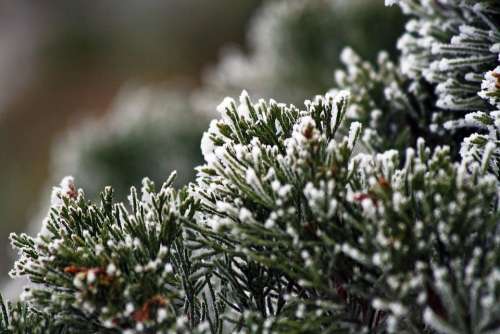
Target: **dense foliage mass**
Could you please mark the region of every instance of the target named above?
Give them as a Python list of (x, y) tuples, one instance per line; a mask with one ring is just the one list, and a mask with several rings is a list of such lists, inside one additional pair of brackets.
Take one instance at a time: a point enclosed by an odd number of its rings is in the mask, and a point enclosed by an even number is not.
[(133, 187), (127, 205), (113, 200), (111, 188), (105, 188), (99, 203), (89, 202), (69, 177), (54, 189), (51, 209), (38, 236), (11, 235), (12, 244), (21, 252), (11, 275), (28, 277), (31, 281), (18, 304), (3, 307), (0, 332), (142, 333), (181, 332), (206, 333), (497, 333), (500, 329), (500, 112), (499, 53), (500, 3), (496, 1), (442, 0), (394, 0), (411, 18), (399, 43), (403, 53), (399, 62), (391, 62), (384, 52), (374, 67), (347, 48), (340, 57), (346, 68), (337, 70), (333, 87), (328, 93), (306, 100), (303, 107), (260, 99), (256, 103), (243, 91), (238, 102), (228, 97), (217, 107), (220, 117), (212, 121), (200, 144), (205, 163), (197, 168), (197, 180), (177, 191), (171, 186), (174, 175), (158, 190), (150, 179), (144, 179), (140, 197)]

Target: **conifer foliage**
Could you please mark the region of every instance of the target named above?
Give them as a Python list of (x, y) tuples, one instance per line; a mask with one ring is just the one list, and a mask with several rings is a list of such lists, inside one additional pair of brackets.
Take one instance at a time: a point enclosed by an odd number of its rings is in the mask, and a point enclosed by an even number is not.
[(159, 190), (147, 177), (139, 194), (132, 187), (128, 205), (114, 201), (111, 188), (104, 189), (99, 203), (91, 203), (69, 177), (54, 189), (51, 209), (41, 232), (36, 237), (12, 234), (11, 241), (20, 254), (11, 275), (28, 277), (31, 282), (17, 305), (1, 303), (0, 333), (184, 333), (474, 333), (496, 333), (500, 332), (500, 113), (499, 54), (500, 2), (493, 0), (395, 0), (411, 18), (399, 43), (402, 53), (400, 61), (392, 62), (382, 52), (375, 67), (363, 61), (349, 48), (341, 56), (346, 68), (337, 70), (331, 92), (306, 100), (303, 107), (260, 99), (256, 102), (244, 91), (238, 101), (228, 97), (218, 106), (219, 118), (212, 121), (200, 144), (205, 163), (197, 168), (197, 180), (176, 191), (172, 186), (173, 174)]
[(481, 86), (487, 72), (496, 70), (500, 52), (500, 36), (498, 25), (500, 14), (496, 2), (488, 0), (459, 0), (441, 1), (401, 0), (396, 2), (402, 7), (403, 11), (413, 17), (406, 25), (407, 32), (399, 41), (398, 46), (402, 51), (402, 70), (409, 75), (419, 77), (424, 77), (427, 81), (436, 84), (437, 106), (449, 110), (461, 110), (468, 111), (487, 108), (486, 102), (481, 100), (480, 94)]

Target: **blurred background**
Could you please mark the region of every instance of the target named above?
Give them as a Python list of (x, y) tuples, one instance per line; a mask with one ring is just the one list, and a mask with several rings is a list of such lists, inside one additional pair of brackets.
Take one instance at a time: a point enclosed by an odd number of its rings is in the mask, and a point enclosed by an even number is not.
[(46, 2), (22, 0), (0, 2), (0, 285), (8, 297), (15, 296), (19, 287), (14, 287), (7, 274), (15, 256), (8, 243), (8, 233), (15, 232), (37, 233), (48, 208), (51, 189), (64, 175), (73, 175), (78, 186), (83, 188), (88, 198), (95, 199), (104, 186), (113, 185), (118, 200), (124, 200), (130, 185), (140, 186), (142, 177), (147, 176), (158, 182), (164, 181), (174, 168), (178, 171), (177, 187), (194, 180), (193, 167), (203, 162), (199, 147), (202, 133), (215, 113), (215, 106), (227, 95), (237, 97), (242, 89), (247, 89), (253, 97), (273, 98), (282, 102), (300, 104), (304, 99), (326, 92), (333, 83), (333, 70), (341, 66), (338, 57), (344, 46), (351, 46), (366, 60), (374, 60), (379, 50), (386, 50), (396, 56), (395, 43), (402, 30), (403, 20), (396, 8), (384, 8), (382, 0), (216, 0), (127, 0), (98, 2), (57, 0)]

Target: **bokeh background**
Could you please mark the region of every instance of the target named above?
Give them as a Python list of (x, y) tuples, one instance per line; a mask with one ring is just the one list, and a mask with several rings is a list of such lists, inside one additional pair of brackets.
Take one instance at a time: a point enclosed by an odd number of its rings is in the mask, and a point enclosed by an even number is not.
[(104, 186), (113, 185), (118, 200), (124, 200), (130, 185), (139, 186), (143, 175), (159, 182), (167, 178), (172, 168), (178, 171), (177, 185), (182, 186), (195, 178), (193, 167), (203, 162), (199, 148), (202, 133), (215, 114), (215, 106), (227, 95), (237, 97), (242, 89), (247, 89), (254, 97), (273, 98), (282, 102), (300, 104), (304, 99), (326, 92), (333, 83), (333, 70), (341, 66), (338, 56), (345, 46), (350, 46), (367, 60), (375, 60), (378, 51), (383, 49), (395, 56), (395, 43), (403, 28), (402, 17), (395, 8), (384, 8), (382, 0), (128, 0), (95, 2), (54, 0), (49, 2), (20, 0), (16, 1), (0, 1), (0, 288), (8, 296), (16, 295), (7, 274), (15, 254), (10, 249), (7, 236), (11, 232), (37, 233), (48, 207), (51, 189), (64, 175), (73, 175), (78, 186), (83, 188), (88, 198), (95, 199)]

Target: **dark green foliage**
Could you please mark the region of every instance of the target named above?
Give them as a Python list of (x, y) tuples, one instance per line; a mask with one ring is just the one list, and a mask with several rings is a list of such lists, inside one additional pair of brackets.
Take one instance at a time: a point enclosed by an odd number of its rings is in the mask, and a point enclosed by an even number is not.
[(206, 309), (207, 305), (199, 295), (207, 283), (206, 272), (196, 263), (191, 262), (192, 253), (183, 244), (182, 224), (193, 219), (198, 204), (183, 190), (176, 192), (170, 186), (174, 179), (173, 174), (157, 193), (153, 182), (147, 179), (143, 180), (142, 199), (133, 188), (130, 195), (130, 210), (121, 203), (113, 203), (111, 189), (107, 188), (102, 194), (100, 206), (87, 202), (81, 192), (77, 193), (71, 180), (66, 180), (60, 189), (56, 189), (50, 214), (41, 233), (35, 239), (24, 234), (11, 236), (13, 245), (20, 250), (21, 256), (16, 265), (12, 275), (27, 275), (34, 284), (25, 291), (25, 299), (34, 309), (53, 315), (55, 323), (68, 324), (73, 331), (82, 326), (83, 331), (115, 332), (129, 329), (147, 333), (176, 328), (193, 328), (209, 316)]
[[(500, 263), (499, 112), (489, 107), (447, 124), (447, 128), (473, 126), (482, 130), (465, 138), (460, 131), (452, 134), (440, 126), (442, 119), (434, 110), (444, 107), (441, 95), (451, 82), (448, 74), (460, 81), (460, 73), (441, 73), (425, 84), (419, 71), (415, 77), (402, 74), (383, 52), (375, 69), (348, 49), (341, 55), (347, 70), (336, 72), (336, 87), (326, 94), (306, 101), (304, 109), (263, 99), (254, 104), (245, 91), (237, 102), (227, 97), (218, 108), (222, 118), (213, 121), (201, 141), (205, 164), (197, 168), (197, 181), (178, 191), (171, 188), (172, 176), (157, 193), (153, 182), (144, 179), (141, 199), (132, 187), (129, 210), (122, 204), (113, 202), (110, 187), (102, 195), (100, 206), (87, 202), (68, 177), (55, 189), (52, 208), (41, 233), (35, 238), (23, 234), (11, 236), (13, 245), (21, 251), (12, 274), (29, 277), (32, 284), (23, 296), (19, 328), (47, 326), (73, 332), (128, 333), (181, 332), (234, 333), (393, 333), (492, 334), (500, 331)], [(395, 0), (406, 10), (442, 29), (470, 31), (460, 25), (463, 20), (491, 30), (488, 38), (495, 39), (497, 30), (489, 22), (500, 12), (495, 2)], [(492, 106), (496, 106), (497, 76), (491, 71), (484, 75), (483, 92)], [(459, 50), (462, 67), (483, 69), (483, 63), (475, 64)], [(424, 57), (415, 49), (407, 49), (417, 60), (432, 62), (423, 47)], [(0, 324), (6, 329), (19, 318), (4, 314)], [(452, 90), (454, 104), (463, 92)], [(461, 141), (461, 160), (454, 152)], [(406, 67), (408, 53), (404, 53), (401, 66)], [(454, 59), (444, 63), (459, 67)]]
[[(419, 333), (425, 328), (433, 328), (439, 332), (444, 325), (462, 332), (466, 326), (491, 326), (493, 317), (489, 304), (499, 286), (495, 282), (496, 256), (500, 251), (497, 223), (500, 219), (496, 177), (487, 173), (488, 164), (464, 160), (461, 165), (451, 162), (449, 148), (437, 148), (433, 154), (420, 139), (416, 151), (408, 148), (405, 161), (400, 161), (397, 150), (380, 154), (361, 154), (351, 157), (362, 134), (358, 123), (351, 124), (348, 138), (336, 138), (334, 129), (346, 129), (341, 120), (348, 109), (346, 96), (342, 93), (336, 97), (317, 98), (303, 113), (280, 104), (259, 102), (255, 105), (243, 94), (239, 106), (229, 99), (221, 106), (222, 120), (213, 123), (205, 138), (214, 144), (203, 152), (208, 164), (200, 168), (198, 186), (192, 191), (201, 195), (206, 218), (202, 222), (206, 227), (196, 227), (206, 247), (218, 250), (226, 261), (217, 260), (214, 265), (224, 278), (231, 281), (230, 289), (236, 291), (228, 304), (245, 305), (268, 325), (292, 322), (300, 312), (306, 331), (308, 325), (317, 324), (321, 330), (347, 328), (354, 332), (363, 328), (375, 332)], [(477, 320), (464, 324), (462, 318), (442, 313), (443, 304), (454, 302), (443, 291), (444, 287), (464, 297), (462, 315), (476, 311)], [(261, 305), (240, 296), (256, 297), (255, 284), (249, 277), (257, 277), (256, 281), (265, 283), (263, 291), (272, 292)], [(237, 129), (259, 129), (247, 137)], [(326, 325), (316, 318), (325, 313), (330, 318)], [(237, 310), (247, 320), (246, 308)], [(301, 309), (289, 315), (289, 307)], [(451, 271), (443, 278), (443, 270)], [(471, 310), (473, 300), (478, 306)], [(282, 115), (286, 122), (274, 115)]]
[(13, 304), (9, 302), (6, 304), (0, 294), (0, 334), (42, 334), (49, 333), (58, 334), (70, 333), (66, 326), (56, 325), (54, 323), (47, 314), (40, 313), (29, 307), (25, 302), (20, 302)]

